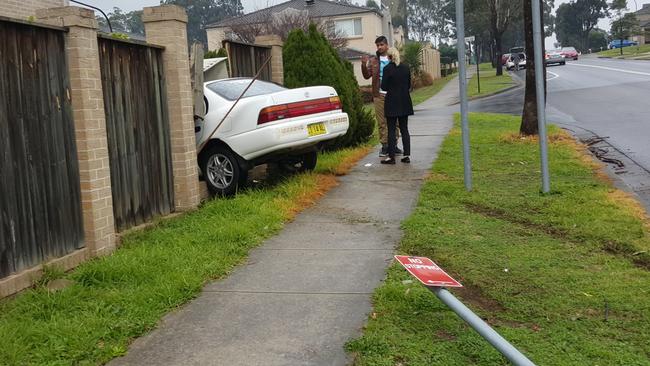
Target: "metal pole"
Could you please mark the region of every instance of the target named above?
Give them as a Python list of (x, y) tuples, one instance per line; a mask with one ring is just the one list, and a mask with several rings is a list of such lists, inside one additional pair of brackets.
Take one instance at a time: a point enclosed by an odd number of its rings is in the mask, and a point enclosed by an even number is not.
[(440, 287), (433, 287), (427, 286), (437, 297), (475, 330), (495, 348), (507, 358), (510, 362), (516, 366), (533, 366), (536, 365), (501, 336), (479, 317), (475, 314), (461, 302), (457, 299), (448, 291), (444, 288)]
[(479, 64), (480, 66), (480, 60), (479, 62), (480, 55), (479, 48), (476, 42), (475, 40), (474, 44), (475, 50), (476, 63), (477, 81), (477, 87), (479, 95), (481, 93), (480, 80), (480, 69)]
[(542, 53), (542, 46), (543, 38), (541, 26), (541, 21), (540, 0), (532, 0), (533, 40), (534, 38), (534, 58), (537, 105), (537, 111), (539, 135), (540, 152), (541, 160), (542, 184), (542, 192), (547, 194), (550, 190), (550, 184), (547, 145), (546, 126), (545, 105), (544, 82), (544, 56)]
[(463, 151), (464, 169), (464, 181), (467, 191), (472, 191), (472, 179), (469, 138), (468, 115), (468, 105), (467, 92), (465, 42), (464, 19), (464, 0), (456, 0), (456, 17), (457, 39), (457, 51), (459, 67), (459, 95), (460, 101), (461, 123)]

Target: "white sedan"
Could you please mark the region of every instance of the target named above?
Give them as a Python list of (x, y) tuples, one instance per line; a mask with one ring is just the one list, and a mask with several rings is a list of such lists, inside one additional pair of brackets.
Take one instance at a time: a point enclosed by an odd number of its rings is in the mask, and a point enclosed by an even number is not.
[(234, 78), (204, 83), (204, 99), (207, 114), (203, 119), (195, 118), (195, 129), (197, 148), (209, 139), (198, 155), (199, 166), (210, 191), (220, 195), (230, 195), (235, 193), (238, 187), (245, 184), (248, 171), (257, 165), (274, 162), (290, 166), (300, 171), (313, 170), (316, 165), (318, 144), (345, 135), (349, 126), (348, 115), (343, 112), (340, 100), (334, 88), (327, 86), (319, 86), (290, 89), (268, 82), (256, 80), (210, 139), (210, 135), (252, 80), (248, 78)]

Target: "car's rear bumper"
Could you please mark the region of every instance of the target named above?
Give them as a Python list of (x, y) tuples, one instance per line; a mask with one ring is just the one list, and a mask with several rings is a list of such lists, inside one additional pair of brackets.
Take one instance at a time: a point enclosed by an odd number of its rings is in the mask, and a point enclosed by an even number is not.
[[(300, 118), (289, 121), (272, 122), (248, 132), (226, 138), (225, 142), (238, 154), (246, 160), (250, 161), (262, 156), (281, 150), (299, 150), (312, 145), (344, 135), (347, 131), (349, 126), (349, 118), (345, 112), (319, 115), (309, 118)], [(323, 123), (325, 127), (325, 133), (309, 137), (307, 126), (317, 123)]]

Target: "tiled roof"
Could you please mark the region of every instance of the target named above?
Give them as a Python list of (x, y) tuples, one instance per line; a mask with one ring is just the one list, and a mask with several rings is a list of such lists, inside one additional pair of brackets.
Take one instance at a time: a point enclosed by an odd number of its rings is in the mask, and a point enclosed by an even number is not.
[(644, 4), (642, 8), (636, 12), (634, 13), (637, 15), (650, 14), (650, 4)]
[(253, 24), (265, 22), (269, 20), (272, 14), (279, 13), (288, 9), (294, 9), (300, 11), (307, 11), (312, 18), (327, 17), (374, 12), (380, 16), (382, 16), (380, 12), (375, 9), (326, 0), (314, 0), (310, 2), (303, 0), (292, 0), (280, 4), (237, 17), (223, 20), (209, 25), (205, 28), (211, 28), (226, 27), (234, 25)]

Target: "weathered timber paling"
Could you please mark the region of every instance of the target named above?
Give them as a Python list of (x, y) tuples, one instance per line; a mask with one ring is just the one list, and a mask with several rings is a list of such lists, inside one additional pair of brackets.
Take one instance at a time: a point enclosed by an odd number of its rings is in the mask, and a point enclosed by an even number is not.
[(36, 265), (49, 259), (61, 257), (83, 247), (83, 230), (77, 153), (64, 42), (63, 31), (0, 20), (0, 278)]
[[(271, 47), (252, 45), (229, 41), (227, 41), (226, 46), (230, 60), (231, 70), (231, 77), (252, 77), (256, 75), (260, 67), (262, 67), (271, 54)], [(271, 81), (271, 64), (269, 63), (264, 68), (257, 79), (268, 81)]]
[(170, 134), (167, 107), (164, 102), (166, 98), (161, 49), (99, 37), (98, 41), (100, 57), (100, 64), (107, 130), (114, 215), (117, 230), (121, 231), (146, 222), (155, 216), (165, 215), (174, 211), (174, 193), (172, 169)]

